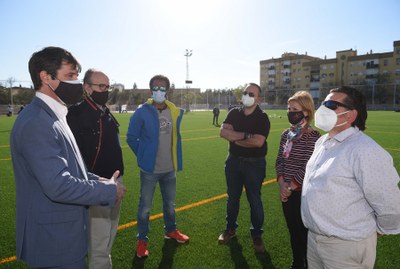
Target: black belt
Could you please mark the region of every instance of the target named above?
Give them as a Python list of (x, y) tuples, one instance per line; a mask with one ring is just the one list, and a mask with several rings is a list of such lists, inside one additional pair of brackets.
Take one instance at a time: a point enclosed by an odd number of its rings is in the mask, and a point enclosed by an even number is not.
[(250, 162), (256, 162), (261, 160), (265, 160), (265, 157), (246, 157), (236, 156), (232, 154), (230, 154), (230, 156), (237, 159), (241, 161)]

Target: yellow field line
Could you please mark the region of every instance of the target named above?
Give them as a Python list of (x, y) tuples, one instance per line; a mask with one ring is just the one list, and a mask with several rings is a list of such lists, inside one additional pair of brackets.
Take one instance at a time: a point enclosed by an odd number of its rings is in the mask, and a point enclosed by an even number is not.
[[(211, 202), (217, 200), (227, 197), (227, 193), (210, 198), (194, 203), (177, 208), (175, 211), (178, 212), (190, 209), (191, 208), (197, 207)], [(136, 225), (137, 225), (137, 221), (134, 221), (118, 226), (118, 230), (120, 230), (132, 227)], [(151, 218), (149, 220), (153, 220), (163, 217), (163, 213), (160, 213), (149, 217)], [(277, 179), (272, 179), (267, 181), (263, 182), (263, 185), (269, 184), (277, 181), (275, 180)]]
[[(206, 137), (202, 137), (194, 138), (182, 139), (182, 141), (189, 141), (202, 140), (215, 138), (219, 138), (219, 136), (210, 136)], [(390, 151), (400, 151), (400, 148), (384, 148), (385, 150)], [(9, 161), (12, 159), (10, 158), (1, 158), (0, 161)], [(123, 149), (130, 147), (128, 145), (124, 145), (120, 147)]]
[(7, 263), (12, 262), (17, 260), (16, 256), (12, 256), (12, 257), (5, 258), (1, 260), (0, 261), (0, 265)]
[(400, 149), (398, 148), (385, 148), (386, 150), (391, 151), (400, 151)]
[[(220, 195), (206, 199), (201, 201), (177, 208), (175, 211), (178, 212), (186, 210), (206, 204), (211, 202), (217, 200), (227, 197), (227, 193)], [(121, 230), (129, 228), (134, 226), (137, 225), (137, 221), (133, 221), (128, 223), (124, 224), (118, 226), (118, 230)], [(11, 262), (16, 261), (16, 256), (12, 256), (12, 257), (5, 258), (0, 260), (0, 265)], [(150, 216), (149, 220), (154, 220), (163, 217), (163, 213), (158, 213), (158, 214)], [(263, 185), (269, 184), (277, 181), (275, 180), (277, 179), (272, 179), (267, 181), (263, 182)]]

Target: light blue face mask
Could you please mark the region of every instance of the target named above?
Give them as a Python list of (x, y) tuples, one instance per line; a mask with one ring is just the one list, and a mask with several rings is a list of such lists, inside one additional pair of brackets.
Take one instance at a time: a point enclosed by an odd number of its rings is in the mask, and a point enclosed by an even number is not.
[(159, 103), (163, 103), (166, 99), (166, 92), (161, 91), (157, 90), (159, 91), (152, 91), (152, 97), (154, 101), (154, 102)]

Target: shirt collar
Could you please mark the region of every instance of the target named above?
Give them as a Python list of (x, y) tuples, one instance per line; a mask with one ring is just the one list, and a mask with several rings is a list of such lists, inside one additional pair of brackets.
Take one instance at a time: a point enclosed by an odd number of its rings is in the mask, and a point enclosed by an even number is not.
[(41, 92), (37, 91), (36, 94), (36, 96), (45, 102), (55, 114), (59, 119), (64, 119), (66, 116), (68, 112), (68, 110), (66, 106), (60, 103), (51, 97)]
[(333, 139), (337, 140), (338, 142), (342, 142), (346, 139), (354, 134), (359, 132), (359, 131), (358, 127), (350, 127), (346, 129), (334, 136)]

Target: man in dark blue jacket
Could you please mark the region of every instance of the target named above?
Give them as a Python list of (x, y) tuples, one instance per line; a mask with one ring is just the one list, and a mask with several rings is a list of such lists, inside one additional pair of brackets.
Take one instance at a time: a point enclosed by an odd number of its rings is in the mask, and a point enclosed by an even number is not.
[[(29, 62), (29, 70), (35, 89), (35, 96), (32, 101), (18, 116), (12, 130), (10, 143), (16, 187), (16, 257), (25, 261), (29, 267), (44, 268), (86, 269), (88, 211), (87, 205), (98, 205), (112, 207), (120, 202), (126, 190), (123, 185), (113, 180), (109, 181), (87, 171), (74, 137), (66, 121), (67, 106), (76, 103), (82, 97), (82, 85), (77, 78), (81, 68), (77, 60), (66, 50), (56, 47), (48, 47), (33, 54)], [(111, 177), (118, 177), (118, 170)]]

